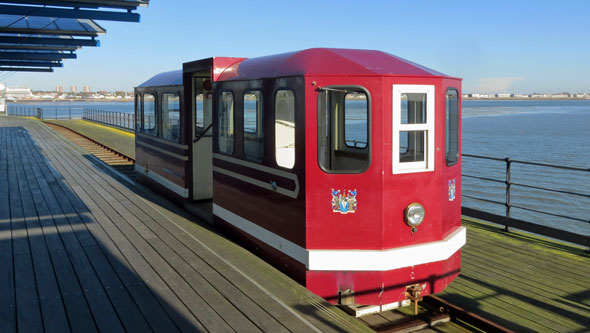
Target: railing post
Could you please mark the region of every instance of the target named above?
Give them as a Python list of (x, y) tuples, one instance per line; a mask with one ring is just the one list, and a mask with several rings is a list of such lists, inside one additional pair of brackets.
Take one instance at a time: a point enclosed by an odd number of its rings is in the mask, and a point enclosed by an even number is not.
[(510, 217), (511, 217), (511, 162), (511, 158), (507, 158), (505, 159), (506, 163), (506, 182), (505, 180), (506, 187), (506, 202), (505, 204), (506, 208), (506, 212), (505, 231), (510, 231), (508, 226)]

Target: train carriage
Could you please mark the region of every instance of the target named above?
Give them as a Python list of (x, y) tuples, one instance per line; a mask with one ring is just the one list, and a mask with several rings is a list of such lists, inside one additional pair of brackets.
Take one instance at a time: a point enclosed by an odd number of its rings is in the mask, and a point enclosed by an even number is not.
[[(173, 185), (157, 181), (158, 176), (173, 180), (157, 167), (158, 159), (169, 159), (164, 152), (137, 147), (138, 171), (155, 186), (163, 187), (179, 201), (211, 200), (211, 214), (216, 225), (244, 245), (316, 293), (332, 302), (380, 305), (383, 309), (400, 305), (408, 298), (408, 290), (418, 290), (421, 295), (440, 292), (460, 273), (460, 248), (465, 242), (465, 230), (460, 224), (460, 109), (461, 81), (380, 51), (333, 49), (309, 49), (302, 51), (257, 58), (211, 58), (184, 64), (179, 119), (181, 123), (180, 144), (186, 146), (186, 163), (175, 162), (184, 177)], [(139, 100), (145, 99), (144, 84), (136, 89)], [(144, 125), (138, 132), (145, 131), (145, 110), (137, 112)]]

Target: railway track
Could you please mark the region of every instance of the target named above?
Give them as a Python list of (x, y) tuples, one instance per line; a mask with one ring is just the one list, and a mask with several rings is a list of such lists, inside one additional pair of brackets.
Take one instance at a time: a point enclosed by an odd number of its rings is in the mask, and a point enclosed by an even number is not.
[(123, 174), (131, 179), (135, 179), (134, 164), (134, 159), (119, 152), (95, 140), (66, 127), (51, 123), (45, 123), (45, 124), (66, 138), (71, 141), (116, 170), (120, 173)]
[[(414, 306), (372, 314), (358, 318), (376, 332), (382, 333), (405, 332), (437, 332), (446, 331), (473, 332), (512, 332), (512, 331), (446, 301), (436, 296), (425, 296), (419, 307), (419, 314), (413, 315)], [(131, 179), (135, 179), (134, 173), (134, 159), (121, 153), (82, 134), (63, 126), (51, 123), (44, 123), (48, 126), (105, 163)]]
[(380, 333), (423, 332), (496, 332), (507, 333), (514, 332), (458, 306), (452, 304), (434, 295), (430, 295), (424, 297), (422, 302), (419, 303), (418, 310), (418, 314), (414, 316), (414, 305), (373, 314), (360, 317), (359, 319), (376, 332)]

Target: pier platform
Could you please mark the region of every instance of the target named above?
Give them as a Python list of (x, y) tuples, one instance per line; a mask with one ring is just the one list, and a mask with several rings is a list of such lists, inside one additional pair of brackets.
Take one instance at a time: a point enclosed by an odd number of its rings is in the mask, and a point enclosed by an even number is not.
[(194, 222), (186, 212), (138, 185), (124, 184), (113, 178), (105, 166), (38, 121), (4, 116), (0, 121), (0, 287), (0, 332), (28, 331), (141, 332), (207, 331), (220, 332), (357, 332), (369, 331), (368, 327), (305, 289), (253, 255), (203, 225)]
[[(258, 258), (195, 220), (194, 216), (139, 185), (119, 182), (106, 166), (37, 120), (3, 117), (0, 121), (0, 287), (0, 331), (160, 331), (246, 331), (357, 332), (368, 331), (368, 327), (311, 293)], [(462, 223), (468, 228), (467, 243), (463, 249), (461, 275), (439, 297), (517, 332), (590, 332), (590, 256), (581, 248), (518, 232), (504, 232), (502, 227), (465, 218)], [(99, 137), (118, 141), (119, 136), (95, 126), (88, 126)], [(83, 126), (77, 126), (77, 131), (87, 136)], [(453, 332), (452, 327), (434, 330)], [(129, 140), (118, 143), (129, 147)]]

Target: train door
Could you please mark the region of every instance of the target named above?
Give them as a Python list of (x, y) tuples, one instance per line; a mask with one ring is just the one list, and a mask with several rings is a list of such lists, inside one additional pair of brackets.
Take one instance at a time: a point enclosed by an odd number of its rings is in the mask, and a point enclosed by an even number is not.
[(192, 83), (194, 103), (193, 104), (193, 111), (194, 127), (192, 139), (192, 176), (193, 200), (205, 200), (212, 199), (213, 188), (212, 159), (212, 100), (213, 102), (211, 79), (209, 77), (195, 76)]

